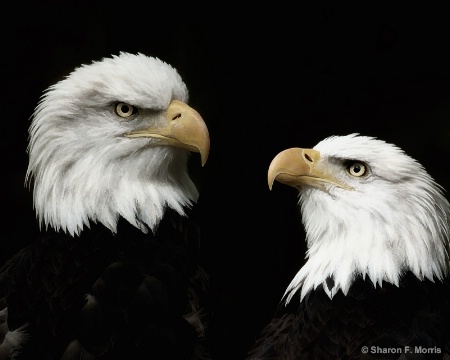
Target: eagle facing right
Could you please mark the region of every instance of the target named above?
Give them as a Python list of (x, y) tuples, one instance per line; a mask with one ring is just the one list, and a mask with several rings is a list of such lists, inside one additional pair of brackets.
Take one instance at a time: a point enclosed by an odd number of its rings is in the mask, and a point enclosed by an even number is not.
[(423, 166), (396, 146), (372, 137), (351, 134), (344, 136), (332, 136), (321, 141), (313, 149), (293, 148), (282, 151), (271, 162), (268, 172), (269, 188), (276, 181), (297, 188), (307, 243), (306, 262), (291, 281), (273, 318), (265, 327), (249, 353), (248, 360), (277, 359), (450, 359), (450, 321), (449, 234), (450, 206), (441, 188), (427, 172)]
[(65, 78), (46, 90), (33, 115), (29, 133), (29, 163), (26, 180), (33, 192), (33, 202), (41, 232), (0, 267), (0, 360), (76, 360), (153, 359), (205, 360), (210, 356), (205, 341), (207, 329), (206, 273), (202, 265), (201, 248), (204, 233), (192, 207), (198, 200), (199, 192), (188, 172), (188, 158), (193, 153), (199, 153), (202, 166), (207, 161), (210, 144), (208, 128), (199, 113), (187, 104), (189, 97), (188, 88), (175, 68), (158, 58), (122, 52), (117, 55), (78, 67)]

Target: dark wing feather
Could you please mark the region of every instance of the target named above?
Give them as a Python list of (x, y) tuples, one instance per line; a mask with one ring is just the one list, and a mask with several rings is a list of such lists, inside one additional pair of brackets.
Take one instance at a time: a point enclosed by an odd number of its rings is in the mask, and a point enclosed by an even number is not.
[(60, 359), (64, 352), (64, 359), (80, 358), (81, 353), (90, 354), (99, 359), (145, 358), (169, 356), (174, 359), (208, 359), (208, 354), (204, 347), (203, 296), (205, 285), (199, 255), (201, 231), (192, 221), (169, 210), (155, 233), (144, 234), (121, 219), (118, 228), (118, 235), (114, 235), (100, 224), (93, 224), (78, 237), (73, 237), (50, 230), (4, 265), (1, 272), (1, 294), (8, 308), (8, 324), (10, 331), (26, 324), (29, 337), (17, 359)]
[[(352, 286), (346, 297), (340, 292), (331, 300), (320, 287), (309, 293), (301, 303), (297, 294), (286, 307), (281, 305), (273, 319), (263, 330), (260, 337), (249, 354), (248, 360), (266, 359), (396, 359), (442, 359), (449, 355), (450, 329), (450, 287), (448, 279), (444, 282), (424, 280), (420, 281), (413, 274), (409, 273), (403, 276), (400, 287), (385, 283), (382, 288), (375, 288), (369, 280), (358, 279)], [(383, 354), (380, 349), (401, 349), (402, 353)], [(435, 353), (423, 353), (423, 348), (434, 349)], [(368, 355), (362, 352), (363, 345), (368, 347)]]

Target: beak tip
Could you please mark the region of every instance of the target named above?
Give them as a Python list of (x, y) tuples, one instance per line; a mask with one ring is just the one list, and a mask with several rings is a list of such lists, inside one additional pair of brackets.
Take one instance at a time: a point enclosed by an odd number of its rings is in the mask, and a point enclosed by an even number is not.
[(207, 161), (207, 156), (203, 156), (203, 154), (201, 154), (201, 166), (204, 167)]

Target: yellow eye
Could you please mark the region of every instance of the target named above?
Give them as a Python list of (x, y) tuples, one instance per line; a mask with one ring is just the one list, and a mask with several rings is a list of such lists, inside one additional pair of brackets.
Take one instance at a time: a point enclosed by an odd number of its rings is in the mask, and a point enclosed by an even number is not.
[(119, 116), (123, 118), (127, 118), (136, 113), (137, 113), (137, 108), (136, 108), (133, 106), (126, 103), (120, 102), (115, 105), (115, 113)]
[(367, 166), (360, 162), (351, 162), (347, 168), (349, 174), (355, 177), (360, 177), (365, 175), (367, 171)]

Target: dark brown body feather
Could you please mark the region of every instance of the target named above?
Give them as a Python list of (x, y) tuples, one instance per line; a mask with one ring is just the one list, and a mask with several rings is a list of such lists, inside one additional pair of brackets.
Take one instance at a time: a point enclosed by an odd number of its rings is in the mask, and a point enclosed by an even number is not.
[[(119, 221), (117, 236), (113, 234), (101, 224), (92, 224), (90, 229), (85, 229), (78, 238), (49, 230), (4, 265), (0, 274), (0, 296), (8, 307), (8, 326), (11, 331), (25, 324), (29, 338), (15, 359), (89, 359), (88, 354), (100, 359), (208, 359), (208, 354), (203, 344), (205, 333), (204, 313), (206, 277), (199, 263), (201, 232), (190, 219), (168, 211), (155, 233), (144, 234), (123, 219)], [(90, 294), (96, 298), (95, 302), (88, 301)]]
[(249, 354), (248, 360), (317, 359), (448, 359), (450, 352), (450, 288), (448, 279), (444, 282), (424, 280), (420, 281), (410, 272), (403, 276), (399, 287), (388, 283), (383, 283), (383, 287), (374, 287), (370, 280), (356, 279), (346, 297), (339, 291), (331, 300), (321, 286), (312, 291), (300, 302), (298, 292), (287, 306), (280, 305), (272, 321), (264, 328), (260, 337)]

